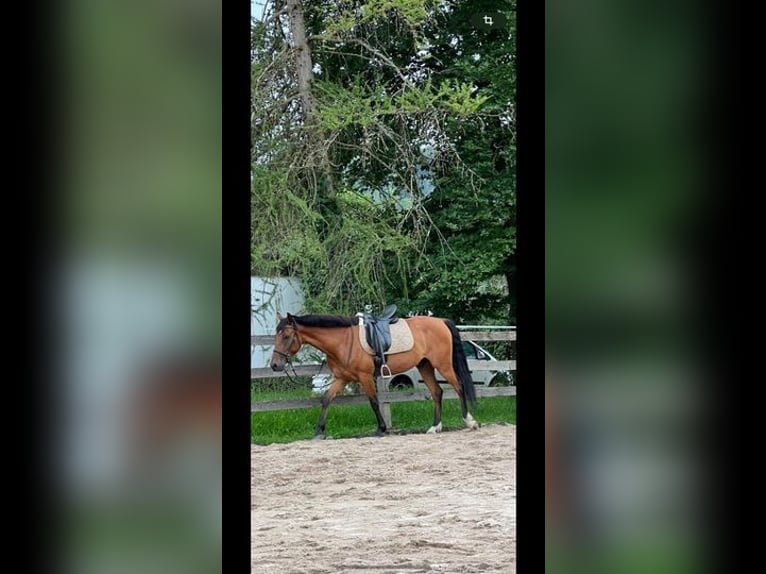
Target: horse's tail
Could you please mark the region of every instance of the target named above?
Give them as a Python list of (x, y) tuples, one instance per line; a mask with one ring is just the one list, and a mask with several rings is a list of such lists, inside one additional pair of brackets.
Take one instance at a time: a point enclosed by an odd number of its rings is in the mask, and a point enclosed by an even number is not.
[(476, 394), (474, 385), (463, 348), (461, 338), (455, 324), (451, 320), (445, 319), (444, 321), (451, 333), (452, 337), (452, 365), (458, 379), (465, 400), (472, 405), (476, 405)]

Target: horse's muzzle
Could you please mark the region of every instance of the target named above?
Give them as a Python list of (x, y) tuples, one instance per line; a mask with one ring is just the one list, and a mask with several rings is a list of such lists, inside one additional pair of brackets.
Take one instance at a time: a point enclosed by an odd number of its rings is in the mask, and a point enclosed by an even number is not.
[(285, 367), (284, 364), (279, 364), (275, 362), (271, 362), (271, 367), (273, 371), (278, 372), (284, 371)]

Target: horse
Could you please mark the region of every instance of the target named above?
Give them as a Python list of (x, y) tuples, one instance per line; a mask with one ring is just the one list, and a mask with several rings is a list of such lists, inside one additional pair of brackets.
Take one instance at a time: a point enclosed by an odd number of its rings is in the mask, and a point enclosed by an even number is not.
[[(358, 382), (368, 399), (377, 420), (377, 436), (383, 436), (388, 429), (380, 412), (376, 391), (374, 357), (362, 348), (359, 338), (360, 329), (357, 316), (311, 315), (296, 316), (289, 313), (284, 317), (278, 313), (275, 342), (270, 367), (276, 372), (284, 371), (285, 366), (305, 343), (325, 353), (332, 376), (331, 382), (321, 401), (321, 410), (314, 434), (315, 439), (323, 439), (328, 408), (338, 392), (351, 382)], [(402, 373), (416, 366), (429, 390), (434, 404), (433, 424), (426, 432), (437, 433), (442, 431), (441, 413), (443, 392), (435, 377), (434, 368), (448, 381), (460, 399), (462, 418), (467, 428), (478, 429), (479, 425), (468, 410), (468, 404), (476, 405), (476, 393), (458, 330), (451, 320), (433, 317), (416, 316), (400, 319), (407, 323), (412, 334), (413, 344), (410, 350), (387, 355), (387, 363), (391, 373)]]
[(210, 528), (210, 542), (220, 546), (222, 511), (222, 367), (219, 356), (209, 357), (193, 349), (178, 356), (161, 357), (144, 365), (138, 372), (126, 406), (126, 456), (128, 485), (150, 504), (162, 504), (170, 517), (178, 503), (182, 506), (177, 509), (198, 519), (200, 524)]
[(545, 483), (546, 496), (545, 501), (545, 512), (546, 518), (555, 521), (558, 517), (560, 510), (559, 467), (559, 445), (558, 410), (554, 396), (553, 386), (549, 370), (546, 366), (545, 381)]
[(130, 401), (130, 429), (133, 454), (141, 464), (165, 459), (175, 450), (181, 449), (186, 442), (197, 439), (210, 441), (220, 445), (222, 434), (222, 370), (218, 360), (197, 359), (185, 356), (178, 358), (174, 357), (151, 364), (143, 370)]

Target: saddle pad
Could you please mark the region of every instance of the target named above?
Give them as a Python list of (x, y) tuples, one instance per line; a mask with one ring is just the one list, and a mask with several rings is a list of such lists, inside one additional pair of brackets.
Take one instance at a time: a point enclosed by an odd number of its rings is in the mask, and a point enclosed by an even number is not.
[[(412, 349), (414, 345), (414, 339), (406, 320), (401, 319), (395, 323), (389, 325), (392, 342), (390, 348), (386, 351), (386, 355), (399, 353), (408, 351)], [(372, 356), (376, 354), (368, 344), (366, 338), (365, 329), (362, 324), (359, 328), (359, 339), (363, 350)]]

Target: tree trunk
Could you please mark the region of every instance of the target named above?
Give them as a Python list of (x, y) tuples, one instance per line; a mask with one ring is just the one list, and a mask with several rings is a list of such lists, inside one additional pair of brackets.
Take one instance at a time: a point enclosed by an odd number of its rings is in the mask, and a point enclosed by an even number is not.
[(516, 268), (515, 255), (511, 255), (505, 262), (503, 274), (507, 283), (509, 307), (509, 324), (515, 324), (517, 307), (516, 292)]
[(315, 108), (311, 90), (311, 86), (313, 74), (313, 67), (310, 49), (308, 44), (303, 10), (301, 0), (286, 0), (290, 29), (292, 35), (299, 95), (302, 103), (304, 114), (304, 121), (308, 122), (312, 119)]
[[(305, 133), (309, 134), (309, 138), (319, 143), (325, 139), (323, 135), (318, 132), (319, 128), (314, 125), (316, 105), (312, 90), (313, 74), (313, 64), (306, 29), (302, 0), (285, 0), (295, 56), (295, 69), (298, 87), (298, 91), (303, 111), (303, 118)], [(335, 194), (333, 172), (328, 154), (330, 150), (329, 146), (315, 146), (321, 155), (317, 160), (319, 167), (319, 173), (315, 173), (310, 177), (322, 187), (320, 197), (320, 206), (325, 197), (332, 202)]]

